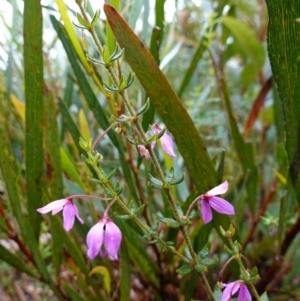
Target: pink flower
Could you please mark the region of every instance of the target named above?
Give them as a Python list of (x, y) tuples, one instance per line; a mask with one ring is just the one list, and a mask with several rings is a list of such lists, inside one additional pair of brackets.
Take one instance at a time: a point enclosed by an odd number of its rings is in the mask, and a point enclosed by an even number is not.
[[(164, 133), (162, 137), (160, 139), (162, 146), (163, 150), (172, 157), (176, 157), (176, 153), (175, 155), (173, 148), (174, 150), (174, 145), (173, 141), (171, 137), (165, 133)], [(161, 132), (162, 129), (156, 123), (152, 125), (152, 130), (155, 132), (153, 133), (157, 133)], [(156, 143), (157, 142), (152, 142), (151, 147), (154, 148)]]
[(87, 239), (86, 240), (88, 248), (88, 252), (87, 254), (90, 259), (94, 259), (99, 253), (103, 257), (108, 254), (116, 260), (118, 259), (117, 253), (120, 246), (121, 241), (122, 237), (122, 234), (119, 228), (107, 217), (106, 217), (101, 220), (95, 225), (91, 228), (87, 235)]
[(143, 145), (137, 145), (138, 151), (141, 158), (149, 159), (150, 157), (150, 155), (148, 149)]
[(73, 227), (75, 219), (75, 215), (82, 225), (85, 222), (80, 218), (78, 209), (73, 203), (72, 199), (65, 198), (67, 199), (56, 200), (41, 208), (37, 209), (38, 212), (42, 214), (48, 213), (48, 212), (52, 211), (52, 215), (54, 215), (63, 210), (63, 222), (65, 230), (68, 231)]
[(198, 198), (202, 201), (200, 202), (201, 208), (201, 212), (204, 224), (205, 224), (209, 223), (212, 219), (212, 214), (211, 207), (216, 211), (223, 214), (234, 215), (235, 213), (234, 207), (228, 202), (220, 197), (216, 197), (216, 195), (222, 194), (226, 192), (228, 188), (228, 183), (226, 180), (225, 182), (217, 186)]
[(233, 295), (239, 290), (238, 298), (237, 301), (251, 301), (252, 299), (249, 291), (245, 283), (241, 280), (238, 280), (228, 284), (224, 284), (225, 288), (222, 294), (222, 296), (221, 301), (226, 301), (231, 300)]

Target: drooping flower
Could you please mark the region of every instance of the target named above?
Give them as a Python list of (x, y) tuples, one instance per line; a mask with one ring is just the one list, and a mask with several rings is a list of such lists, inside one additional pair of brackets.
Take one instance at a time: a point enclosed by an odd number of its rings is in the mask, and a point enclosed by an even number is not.
[(87, 254), (90, 259), (94, 259), (99, 253), (104, 258), (107, 254), (116, 260), (118, 259), (117, 253), (120, 246), (121, 241), (122, 237), (122, 234), (120, 230), (108, 217), (104, 217), (95, 225), (91, 228), (87, 235), (87, 239), (86, 240), (88, 248), (88, 252)]
[(225, 288), (222, 294), (221, 301), (226, 301), (231, 300), (234, 294), (239, 290), (238, 298), (237, 301), (251, 301), (252, 299), (249, 291), (245, 283), (241, 280), (238, 280), (228, 284), (222, 284), (226, 287)]
[(83, 225), (84, 221), (80, 218), (78, 208), (74, 204), (72, 200), (72, 198), (66, 198), (64, 199), (56, 200), (41, 208), (38, 208), (37, 211), (38, 212), (42, 214), (48, 213), (48, 212), (52, 211), (52, 215), (54, 215), (63, 210), (63, 224), (66, 231), (69, 231), (73, 227), (75, 219), (75, 216)]
[(204, 194), (204, 195), (199, 196), (201, 209), (201, 212), (204, 224), (205, 224), (209, 223), (212, 219), (212, 212), (211, 207), (216, 211), (222, 214), (234, 215), (235, 213), (234, 207), (227, 201), (222, 198), (215, 196), (221, 194), (222, 194), (226, 192), (228, 188), (228, 182), (226, 181), (212, 189)]
[[(160, 139), (160, 141), (162, 145), (163, 150), (172, 157), (176, 157), (176, 155), (174, 152), (174, 144), (172, 139), (168, 134), (164, 133)], [(156, 123), (151, 126), (151, 127), (154, 132), (154, 133), (158, 133), (162, 131), (162, 129)], [(152, 142), (151, 147), (154, 148), (156, 143), (157, 142)]]

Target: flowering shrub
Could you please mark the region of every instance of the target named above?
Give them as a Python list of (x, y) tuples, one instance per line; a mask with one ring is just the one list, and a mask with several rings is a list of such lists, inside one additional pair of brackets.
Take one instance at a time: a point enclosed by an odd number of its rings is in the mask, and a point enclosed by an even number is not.
[[(57, 0), (57, 15), (52, 15), (56, 8), (41, 5), (38, 1), (24, 1), (24, 44), (8, 49), (10, 43), (4, 43), (8, 54), (6, 91), (2, 93), (9, 101), (0, 102), (0, 200), (0, 226), (1, 230), (0, 259), (30, 277), (42, 287), (39, 300), (189, 300), (240, 301), (296, 298), (299, 293), (297, 271), (298, 251), (292, 247), (299, 231), (299, 191), (298, 136), (294, 133), (299, 133), (298, 82), (294, 58), (299, 54), (297, 40), (297, 10), (287, 1), (280, 4), (285, 7), (275, 14), (277, 1), (268, 1), (270, 16), (270, 58), (282, 106), (278, 102), (278, 95), (271, 96), (272, 78), (266, 80), (266, 50), (261, 41), (266, 29), (266, 22), (262, 20), (266, 9), (261, 2), (253, 4), (236, 1), (211, 6), (211, 16), (193, 1), (183, 1), (186, 8), (176, 15), (174, 25), (167, 21), (166, 1), (155, 1), (156, 25), (150, 35), (149, 1), (131, 1), (117, 10), (105, 3), (102, 13), (107, 19), (106, 25), (99, 10), (94, 11), (88, 2), (77, 0), (77, 12), (67, 8), (63, 0)], [(42, 39), (43, 19), (50, 20), (56, 35), (50, 45)], [(16, 59), (12, 51), (24, 47), (24, 77), (18, 68), (23, 58)], [(252, 18), (252, 12), (246, 12), (248, 6), (262, 11), (257, 18)], [(12, 22), (12, 43), (19, 42), (14, 33), (17, 22)], [(281, 41), (294, 44), (287, 51)], [(254, 31), (252, 20), (262, 25)], [(15, 91), (14, 83), (19, 77), (19, 90)], [(131, 27), (137, 29), (144, 42), (134, 33)], [(11, 293), (14, 299), (19, 299), (19, 291)], [(176, 44), (169, 44), (175, 32)], [(56, 59), (51, 50), (58, 46)], [(143, 20), (143, 31), (139, 32), (139, 23)], [(245, 14), (247, 18), (241, 22), (238, 18)], [(117, 8), (120, 1), (112, 1)], [(74, 17), (72, 25), (69, 13)], [(122, 12), (128, 23), (118, 12)]]

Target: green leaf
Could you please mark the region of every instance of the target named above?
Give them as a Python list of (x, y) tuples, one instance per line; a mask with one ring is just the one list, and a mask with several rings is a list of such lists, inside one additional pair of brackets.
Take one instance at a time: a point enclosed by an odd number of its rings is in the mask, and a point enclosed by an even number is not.
[(159, 221), (167, 225), (168, 227), (173, 228), (179, 228), (180, 226), (180, 225), (176, 220), (169, 218), (164, 217), (160, 212), (158, 214), (157, 212), (157, 217)]
[(199, 264), (198, 263), (195, 267), (195, 270), (200, 273), (203, 273), (206, 269), (205, 265)]
[(145, 204), (144, 204), (140, 206), (139, 207), (132, 210), (133, 213), (137, 215), (138, 214), (142, 213), (145, 207)]
[(116, 215), (117, 218), (123, 220), (129, 220), (131, 217), (128, 215)]
[[(57, 200), (63, 198), (63, 192), (62, 173), (60, 151), (60, 143), (57, 123), (55, 106), (54, 99), (52, 94), (49, 89), (47, 94), (45, 92), (45, 114), (46, 120), (45, 143), (45, 147), (48, 160), (47, 161), (47, 165), (48, 169), (51, 169), (51, 177), (49, 177), (47, 181), (47, 185), (49, 193), (49, 202), (52, 200)], [(51, 234), (53, 237), (52, 251), (53, 253), (53, 264), (57, 275), (59, 275), (60, 271), (61, 264), (63, 257), (61, 256), (62, 242), (58, 233), (54, 223), (51, 226)], [(47, 87), (45, 83), (44, 90), (47, 91)]]
[(223, 175), (225, 163), (225, 150), (222, 150), (221, 155), (220, 161), (219, 164), (217, 171), (218, 171), (219, 182), (221, 182), (223, 178)]
[(220, 1), (222, 2), (218, 2), (218, 6), (215, 10), (217, 13), (214, 15), (213, 26), (208, 26), (204, 33), (201, 37), (197, 48), (192, 59), (187, 71), (183, 79), (179, 89), (178, 92), (179, 97), (181, 97), (184, 91), (187, 87), (198, 65), (198, 63), (201, 59), (207, 47), (208, 39), (209, 41), (208, 34), (209, 34), (213, 33), (217, 27), (217, 22), (216, 22), (222, 13), (224, 6), (228, 3), (225, 1)]
[(288, 195), (287, 191), (284, 191), (284, 192), (280, 199), (280, 208), (278, 226), (278, 245), (279, 251), (280, 251), (283, 238), (283, 235), (285, 231), (285, 224), (287, 208), (287, 195)]
[(89, 300), (83, 297), (74, 289), (67, 284), (68, 283), (63, 282), (63, 284), (62, 285), (68, 296), (69, 297), (71, 297), (73, 301), (87, 301)]
[(251, 271), (250, 276), (251, 277), (256, 277), (258, 273), (258, 270), (256, 266), (255, 265)]
[(269, 300), (268, 296), (266, 292), (264, 292), (260, 297), (261, 301), (269, 301)]
[(216, 265), (219, 261), (219, 259), (217, 258), (205, 258), (201, 260), (200, 260), (202, 265), (207, 266), (211, 266)]
[(89, 28), (90, 26), (90, 25), (78, 12), (76, 15), (78, 22), (82, 25), (84, 26), (82, 27)]
[(144, 113), (149, 109), (150, 105), (150, 100), (148, 97), (146, 101), (142, 107), (137, 111), (136, 115), (138, 116)]
[(131, 280), (131, 266), (128, 251), (128, 247), (126, 244), (126, 240), (122, 241), (122, 242), (120, 254), (121, 256), (121, 265), (120, 272), (121, 270), (120, 283), (120, 301), (130, 301)]
[(222, 292), (222, 284), (221, 282), (217, 282), (214, 288), (213, 294), (215, 299), (217, 300), (221, 300)]
[(18, 270), (27, 274), (35, 278), (37, 278), (40, 276), (39, 275), (36, 269), (25, 264), (24, 260), (22, 260), (20, 256), (14, 254), (9, 251), (0, 244), (0, 259), (5, 262), (14, 267)]
[(182, 266), (176, 270), (177, 273), (181, 275), (183, 275), (187, 274), (193, 270), (193, 267), (189, 265), (186, 265)]
[(300, 154), (299, 150), (300, 140), (300, 119), (299, 115), (300, 109), (300, 92), (299, 88), (300, 74), (299, 56), (300, 50), (300, 45), (298, 41), (298, 35), (300, 28), (299, 18), (300, 6), (300, 2), (296, 0), (285, 1), (281, 0), (276, 1), (266, 0), (269, 16), (269, 20), (267, 40), (268, 44), (268, 52), (274, 78), (281, 102), (284, 118), (285, 140), (285, 146), (287, 151), (290, 177), (297, 197), (298, 205), (300, 205)]
[(211, 246), (210, 247), (210, 243), (207, 243), (203, 249), (198, 253), (197, 257), (201, 260), (205, 259), (209, 254)]
[(60, 148), (60, 153), (62, 165), (62, 169), (70, 176), (72, 180), (76, 182), (82, 189), (84, 189), (84, 185), (78, 172), (74, 164), (74, 161), (72, 160), (70, 155), (65, 148), (61, 147)]
[(212, 164), (200, 135), (193, 122), (183, 105), (157, 64), (149, 52), (143, 44), (133, 32), (124, 20), (112, 6), (105, 4), (104, 9), (105, 13), (120, 46), (125, 49), (125, 56), (132, 69), (141, 83), (155, 108), (166, 125), (175, 138), (178, 148), (184, 159), (187, 167), (197, 188), (202, 191), (206, 191), (217, 184), (217, 174)]
[(96, 273), (101, 274), (103, 276), (104, 282), (104, 289), (106, 292), (108, 296), (110, 296), (111, 290), (110, 280), (110, 275), (108, 269), (104, 266), (96, 266), (90, 271), (89, 276), (91, 276)]
[(174, 169), (172, 166), (170, 170), (167, 174), (166, 177), (166, 181), (169, 183), (174, 177)]
[(257, 202), (256, 204), (257, 195), (258, 175), (257, 166), (254, 159), (254, 154), (253, 149), (251, 144), (245, 142), (242, 136), (239, 131), (237, 123), (232, 110), (231, 101), (229, 95), (227, 86), (225, 80), (221, 80), (222, 91), (224, 96), (226, 112), (230, 130), (233, 140), (235, 149), (237, 153), (243, 169), (246, 180), (247, 196), (248, 196), (247, 200), (249, 204), (251, 210), (254, 214), (256, 208)]
[(239, 44), (242, 51), (252, 59), (257, 74), (261, 69), (265, 60), (265, 52), (262, 44), (258, 40), (255, 35), (246, 25), (235, 18), (227, 15), (228, 16), (222, 16), (221, 20), (223, 25), (227, 27), (230, 31), (235, 39)]
[(96, 11), (93, 18), (91, 22), (91, 26), (94, 26), (99, 19), (100, 15), (100, 10), (96, 10)]
[(171, 185), (175, 185), (179, 184), (183, 182), (185, 178), (185, 173), (183, 173), (181, 177), (177, 179), (176, 178), (170, 181), (169, 184)]
[(149, 175), (149, 183), (152, 188), (160, 188), (160, 190), (163, 186), (163, 182), (161, 180), (154, 178), (150, 173)]
[(21, 206), (21, 202), (19, 197), (18, 190), (16, 184), (16, 177), (15, 170), (11, 168), (11, 159), (7, 148), (4, 143), (7, 139), (0, 127), (0, 167), (2, 172), (3, 178), (5, 181), (8, 195), (13, 211), (13, 213), (18, 223), (23, 235), (27, 245), (31, 252), (35, 263), (43, 278), (45, 282), (47, 282), (57, 297), (61, 300), (63, 300), (61, 294), (57, 288), (48, 272), (47, 267), (41, 256), (37, 240), (35, 237), (35, 234), (31, 224), (32, 221), (29, 222), (28, 216), (25, 216)]
[(124, 239), (126, 242), (127, 247), (128, 245), (128, 250), (129, 258), (144, 275), (147, 275), (147, 279), (152, 283), (155, 285), (158, 285), (158, 279), (156, 275), (157, 270), (156, 266), (152, 260), (147, 253), (145, 245), (142, 243), (138, 236), (134, 233), (127, 227), (127, 234), (124, 235)]
[(34, 0), (24, 3), (24, 20), (23, 24), (24, 28), (24, 81), (26, 109), (25, 112), (25, 153), (26, 171), (27, 201), (28, 211), (29, 215), (35, 235), (38, 237), (40, 225), (42, 219), (40, 215), (36, 214), (36, 209), (41, 206), (42, 194), (42, 186), (44, 171), (43, 133), (44, 127), (44, 95), (43, 90), (44, 86), (43, 75), (43, 53), (42, 28), (43, 24), (42, 7), (39, 0)]

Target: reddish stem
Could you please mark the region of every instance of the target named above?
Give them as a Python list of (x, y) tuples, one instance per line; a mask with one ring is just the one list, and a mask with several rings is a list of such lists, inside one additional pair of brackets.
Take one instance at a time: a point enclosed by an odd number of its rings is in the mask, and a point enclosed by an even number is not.
[(273, 179), (272, 185), (270, 191), (266, 198), (264, 200), (260, 208), (258, 215), (254, 218), (253, 218), (251, 227), (245, 240), (242, 245), (242, 248), (245, 249), (245, 248), (250, 241), (252, 240), (253, 236), (253, 235), (258, 224), (261, 216), (264, 215), (268, 205), (276, 192), (276, 186), (278, 181), (277, 177)]

